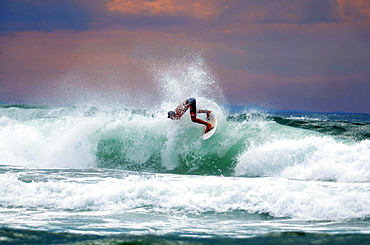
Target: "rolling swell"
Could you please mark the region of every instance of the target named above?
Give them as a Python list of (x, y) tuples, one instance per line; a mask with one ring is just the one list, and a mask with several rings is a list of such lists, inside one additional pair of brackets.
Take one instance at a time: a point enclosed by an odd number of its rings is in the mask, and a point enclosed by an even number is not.
[(361, 182), (370, 181), (369, 160), (369, 122), (366, 118), (352, 121), (341, 118), (336, 120), (291, 114), (282, 115), (257, 112), (229, 114), (225, 110), (218, 109), (219, 123), (217, 131), (209, 140), (203, 141), (200, 137), (202, 126), (191, 122), (188, 113), (180, 121), (172, 121), (166, 118), (166, 110), (141, 110), (125, 108), (70, 107), (42, 107), (0, 106), (0, 164), (48, 168), (104, 168), (146, 172), (227, 176), (264, 177), (277, 177), (296, 178), (308, 180), (319, 180)]
[(338, 121), (325, 121), (309, 119), (295, 119), (285, 118), (277, 116), (269, 116), (270, 119), (280, 124), (299, 128), (311, 130), (334, 136), (352, 140), (360, 141), (363, 140), (370, 139), (370, 123), (366, 122), (358, 123), (360, 122)]
[(348, 119), (345, 114), (325, 114), (327, 115), (320, 114), (316, 114), (290, 113), (261, 113), (255, 112), (253, 113), (241, 113), (228, 116), (228, 120), (239, 122), (258, 119), (272, 121), (282, 125), (298, 128), (306, 129), (341, 138), (358, 141), (370, 139), (370, 115), (364, 114), (352, 114), (352, 120)]

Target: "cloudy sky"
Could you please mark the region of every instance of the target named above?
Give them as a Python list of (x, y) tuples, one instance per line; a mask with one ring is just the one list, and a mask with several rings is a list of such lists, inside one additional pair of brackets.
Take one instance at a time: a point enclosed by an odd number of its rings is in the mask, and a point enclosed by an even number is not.
[[(149, 104), (163, 95), (163, 89), (169, 89), (172, 93), (173, 86), (161, 86), (158, 80), (182, 84), (179, 90), (196, 91), (195, 96), (200, 96), (199, 91), (222, 98), (222, 103), (266, 106), (270, 108), (327, 112), (337, 111), (370, 113), (370, 0), (222, 0), (74, 0), (0, 0), (0, 101), (7, 103), (44, 104), (70, 104), (72, 99), (94, 97), (122, 99), (124, 97)], [(204, 84), (196, 79), (210, 80)]]

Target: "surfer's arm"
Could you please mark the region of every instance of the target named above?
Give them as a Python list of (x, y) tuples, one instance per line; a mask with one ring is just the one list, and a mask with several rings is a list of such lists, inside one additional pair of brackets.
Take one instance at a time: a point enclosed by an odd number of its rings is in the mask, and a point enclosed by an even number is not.
[(177, 120), (181, 118), (184, 113), (185, 113), (188, 108), (188, 106), (185, 100), (184, 102), (177, 106), (175, 110), (175, 114), (173, 119)]

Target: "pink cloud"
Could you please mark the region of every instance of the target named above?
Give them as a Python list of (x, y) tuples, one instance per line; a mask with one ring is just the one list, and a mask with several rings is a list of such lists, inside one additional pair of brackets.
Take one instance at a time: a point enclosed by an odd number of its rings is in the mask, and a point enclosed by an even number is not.
[(370, 1), (366, 0), (336, 0), (337, 5), (335, 9), (335, 14), (339, 17), (344, 21), (349, 22), (356, 22), (364, 24), (370, 24)]
[(227, 1), (223, 0), (215, 0), (211, 2), (206, 0), (188, 0), (184, 1), (170, 0), (157, 0), (153, 1), (141, 0), (132, 1), (126, 0), (109, 0), (106, 5), (109, 11), (125, 14), (138, 15), (168, 16), (185, 16), (194, 17), (198, 19), (208, 19), (212, 17), (216, 16), (226, 8), (227, 8)]

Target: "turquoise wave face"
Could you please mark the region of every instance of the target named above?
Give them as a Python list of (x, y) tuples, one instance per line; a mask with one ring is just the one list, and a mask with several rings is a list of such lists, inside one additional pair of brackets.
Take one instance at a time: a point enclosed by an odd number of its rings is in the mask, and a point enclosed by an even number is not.
[(227, 127), (227, 124), (222, 123), (217, 134), (207, 141), (201, 140), (202, 125), (192, 123), (187, 113), (181, 121), (172, 121), (155, 115), (149, 116), (139, 115), (135, 113), (127, 118), (121, 117), (114, 122), (119, 124), (112, 127), (106, 128), (99, 133), (99, 139), (97, 143), (96, 152), (97, 162), (99, 167), (112, 168), (117, 168), (136, 171), (165, 172), (185, 174), (228, 175), (232, 175), (234, 167), (236, 163), (237, 157), (244, 147), (245, 140), (242, 135), (230, 138), (231, 134), (235, 132), (234, 125)]
[(218, 115), (219, 125), (215, 134), (208, 140), (201, 140), (202, 125), (192, 123), (187, 112), (180, 121), (172, 121), (166, 117), (166, 110), (141, 110), (125, 108), (71, 107), (41, 107), (7, 106), (1, 105), (0, 110), (0, 163), (4, 165), (13, 165), (46, 168), (103, 168), (162, 173), (256, 177), (263, 176), (321, 180), (360, 182), (369, 181), (370, 143), (367, 137), (370, 125), (368, 121), (356, 122), (331, 120), (290, 115), (286, 116), (269, 114), (257, 112), (230, 114), (216, 106), (210, 108)]
[(170, 132), (165, 129), (161, 132), (156, 131), (152, 132), (140, 132), (141, 129), (134, 130), (130, 129), (125, 130), (119, 129), (120, 132), (112, 133), (103, 136), (98, 142), (96, 152), (97, 161), (99, 167), (112, 168), (117, 168), (135, 171), (166, 172), (184, 174), (224, 175), (229, 176), (233, 174), (237, 159), (237, 157), (244, 147), (245, 139), (239, 138), (227, 139), (227, 133), (220, 132), (207, 141), (200, 140), (201, 128), (191, 128), (189, 124), (189, 128), (183, 129), (177, 128), (177, 132)]

